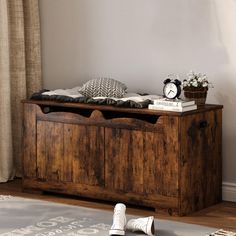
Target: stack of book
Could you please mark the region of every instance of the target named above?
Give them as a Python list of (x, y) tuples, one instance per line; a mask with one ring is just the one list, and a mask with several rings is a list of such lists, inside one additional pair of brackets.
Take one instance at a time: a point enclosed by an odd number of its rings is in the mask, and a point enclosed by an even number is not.
[(180, 99), (176, 99), (172, 100), (164, 98), (163, 99), (159, 99), (152, 101), (154, 102), (153, 104), (149, 104), (149, 109), (157, 110), (161, 110), (179, 112), (184, 112), (192, 110), (196, 110), (197, 108), (197, 104), (196, 106), (195, 101), (187, 101)]

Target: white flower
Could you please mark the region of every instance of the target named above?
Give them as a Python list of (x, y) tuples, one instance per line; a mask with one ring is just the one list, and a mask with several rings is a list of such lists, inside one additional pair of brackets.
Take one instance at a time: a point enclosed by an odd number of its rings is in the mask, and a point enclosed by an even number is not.
[(194, 87), (198, 87), (198, 83), (195, 79), (192, 83), (193, 88)]
[(208, 87), (210, 83), (209, 84), (208, 79), (206, 75), (206, 74), (199, 73), (195, 73), (195, 72), (191, 70), (187, 75), (187, 80), (186, 78), (183, 82), (183, 88), (188, 87), (192, 87), (197, 88), (195, 87), (200, 88), (205, 87), (209, 88)]
[(197, 79), (199, 83), (203, 82), (204, 78), (203, 80), (203, 77), (200, 77)]

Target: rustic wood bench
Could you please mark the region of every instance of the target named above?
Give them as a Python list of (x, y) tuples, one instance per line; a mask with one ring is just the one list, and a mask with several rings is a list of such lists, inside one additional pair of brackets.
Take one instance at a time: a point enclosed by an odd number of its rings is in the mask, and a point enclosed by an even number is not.
[(207, 105), (196, 110), (182, 113), (142, 109), (120, 108), (108, 106), (28, 100), (23, 102), (24, 112), (24, 119), (23, 186), (24, 190), (39, 190), (70, 194), (92, 198), (128, 203), (152, 207), (158, 211), (163, 210), (171, 214), (185, 215), (221, 201), (221, 186), (222, 180), (221, 157), (222, 121), (222, 105)]

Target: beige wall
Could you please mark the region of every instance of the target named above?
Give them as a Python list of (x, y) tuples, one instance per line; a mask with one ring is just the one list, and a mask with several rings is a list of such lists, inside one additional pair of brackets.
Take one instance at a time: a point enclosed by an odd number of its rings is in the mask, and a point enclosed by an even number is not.
[(177, 73), (183, 77), (191, 69), (206, 73), (214, 84), (214, 88), (209, 91), (208, 102), (224, 104), (223, 121), (223, 181), (236, 190), (236, 143), (236, 54), (236, 4), (236, 0), (118, 0), (40, 0), (42, 35), (43, 69), (44, 83), (45, 87), (50, 89), (59, 88), (66, 88), (80, 85), (86, 80), (100, 76), (109, 76), (122, 81), (126, 83), (130, 91), (140, 92), (161, 93), (162, 89), (162, 81), (168, 73)]

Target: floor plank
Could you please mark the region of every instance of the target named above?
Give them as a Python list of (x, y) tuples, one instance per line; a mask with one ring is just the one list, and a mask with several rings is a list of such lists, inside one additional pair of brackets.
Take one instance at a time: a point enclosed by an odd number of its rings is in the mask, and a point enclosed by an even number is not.
[[(136, 207), (127, 205), (127, 213), (129, 214), (145, 216), (153, 215), (155, 218), (173, 220), (181, 222), (189, 223), (208, 226), (212, 227), (221, 228), (232, 231), (236, 232), (236, 203), (230, 202), (222, 202), (218, 204), (202, 210), (188, 216), (181, 217), (164, 215), (163, 213), (156, 213), (153, 209)], [(107, 210), (112, 212), (114, 207), (114, 203), (103, 201), (97, 201), (89, 199), (83, 198), (79, 198), (72, 196), (68, 196), (56, 194), (40, 194), (36, 192), (32, 193), (22, 192), (21, 185), (21, 179), (17, 179), (6, 183), (0, 183), (0, 194), (4, 194), (31, 198), (38, 199), (46, 200), (54, 202), (69, 204), (99, 209)]]

